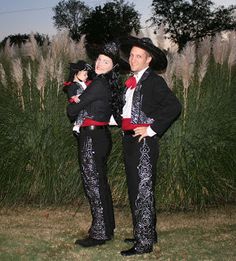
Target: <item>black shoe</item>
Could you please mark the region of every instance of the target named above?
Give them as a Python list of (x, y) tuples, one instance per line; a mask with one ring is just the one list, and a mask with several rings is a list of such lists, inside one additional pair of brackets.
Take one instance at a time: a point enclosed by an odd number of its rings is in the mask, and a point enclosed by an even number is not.
[(77, 239), (75, 242), (76, 245), (79, 245), (85, 247), (92, 247), (105, 244), (106, 242), (106, 240), (99, 240), (88, 237), (84, 239)]
[(122, 256), (126, 256), (139, 255), (152, 252), (154, 250), (151, 248), (147, 249), (144, 251), (137, 251), (135, 248), (135, 246), (127, 250), (125, 250), (120, 252)]
[[(125, 238), (124, 241), (126, 243), (134, 243), (132, 244), (136, 243), (136, 240), (133, 238)], [(156, 236), (153, 243), (156, 244), (157, 242), (157, 238)]]

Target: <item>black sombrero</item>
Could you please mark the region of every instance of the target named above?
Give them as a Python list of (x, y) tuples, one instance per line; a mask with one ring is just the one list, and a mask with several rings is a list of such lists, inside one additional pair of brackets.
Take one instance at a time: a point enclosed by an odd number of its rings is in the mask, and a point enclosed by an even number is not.
[(83, 60), (79, 60), (79, 61), (76, 62), (78, 63), (70, 63), (70, 70), (73, 72), (84, 71), (82, 70), (88, 71), (92, 70), (92, 66), (84, 61)]
[(141, 48), (145, 50), (152, 56), (152, 60), (149, 66), (153, 69), (157, 71), (162, 71), (166, 69), (168, 63), (167, 58), (164, 52), (159, 48), (154, 45), (151, 39), (146, 37), (142, 38), (132, 37), (134, 36), (128, 36), (128, 37), (120, 39), (120, 44), (121, 56), (123, 56), (127, 61), (132, 47), (135, 46)]
[(131, 70), (130, 69), (129, 63), (121, 57), (120, 58), (119, 45), (117, 42), (113, 41), (111, 42), (109, 42), (103, 45), (103, 47), (99, 49), (97, 56), (100, 54), (106, 55), (112, 59), (114, 67), (115, 68), (119, 69), (120, 73), (126, 73)]
[(93, 69), (91, 65), (87, 63), (83, 60), (79, 60), (75, 63), (70, 63), (69, 66), (69, 73), (68, 80), (66, 81), (71, 82), (73, 82), (74, 78), (74, 75), (78, 73), (80, 71), (88, 71), (90, 74), (93, 70)]

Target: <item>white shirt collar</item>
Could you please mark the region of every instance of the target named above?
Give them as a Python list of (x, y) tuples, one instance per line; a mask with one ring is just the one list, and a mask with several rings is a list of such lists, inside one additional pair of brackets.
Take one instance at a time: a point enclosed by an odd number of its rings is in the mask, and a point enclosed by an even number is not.
[(137, 82), (140, 80), (143, 74), (149, 67), (147, 67), (137, 73), (133, 75), (135, 76), (133, 77), (135, 77)]
[(86, 86), (85, 82), (75, 79), (74, 82), (80, 83), (79, 84), (83, 87), (81, 88), (86, 89), (87, 85)]

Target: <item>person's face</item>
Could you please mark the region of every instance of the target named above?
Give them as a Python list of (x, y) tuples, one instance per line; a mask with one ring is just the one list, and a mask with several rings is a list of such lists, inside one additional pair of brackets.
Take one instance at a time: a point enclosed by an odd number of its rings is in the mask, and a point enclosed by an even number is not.
[(77, 79), (84, 82), (87, 80), (88, 76), (88, 71), (82, 70), (84, 71), (79, 71), (76, 75)]
[(113, 63), (111, 58), (105, 55), (101, 54), (100, 54), (97, 59), (95, 63), (95, 70), (96, 74), (104, 74), (112, 70), (113, 66)]
[(152, 58), (149, 54), (149, 53), (145, 51), (145, 50), (135, 46), (133, 47), (132, 48), (130, 52), (129, 61), (129, 62), (131, 69), (131, 71), (136, 72), (138, 72), (149, 66), (150, 63)]

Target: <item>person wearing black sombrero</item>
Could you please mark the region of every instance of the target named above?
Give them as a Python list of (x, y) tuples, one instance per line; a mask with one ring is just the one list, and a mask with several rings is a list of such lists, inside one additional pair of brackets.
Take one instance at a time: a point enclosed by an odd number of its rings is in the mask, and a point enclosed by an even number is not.
[(181, 105), (178, 99), (168, 87), (165, 81), (158, 73), (165, 71), (167, 64), (167, 59), (165, 53), (159, 48), (155, 46), (149, 38), (139, 38), (131, 36), (120, 40), (120, 49), (123, 57), (129, 60), (132, 76), (125, 82), (126, 88), (124, 94), (124, 105), (122, 115), (123, 149), (128, 192), (133, 224), (133, 238), (125, 238), (125, 242), (132, 242), (134, 245), (128, 250), (121, 251), (122, 256), (127, 256), (148, 253), (153, 251), (153, 246), (158, 240), (156, 228), (155, 194), (156, 168), (159, 151), (159, 140), (181, 113)]
[(75, 244), (84, 247), (91, 247), (101, 245), (112, 239), (114, 234), (115, 224), (113, 206), (111, 192), (107, 177), (107, 160), (112, 147), (111, 135), (108, 124), (112, 114), (115, 114), (116, 110), (115, 106), (113, 102), (114, 98), (114, 90), (118, 85), (117, 73), (119, 58), (119, 49), (115, 42), (106, 43), (99, 52), (95, 64), (95, 71), (96, 75), (88, 86), (79, 97), (78, 103), (72, 103), (67, 105), (67, 114), (72, 123), (83, 110), (83, 121), (80, 127), (80, 131), (77, 137), (78, 145), (80, 169), (85, 193), (89, 201), (92, 219), (91, 225), (88, 231), (88, 235), (84, 238), (75, 240)]

